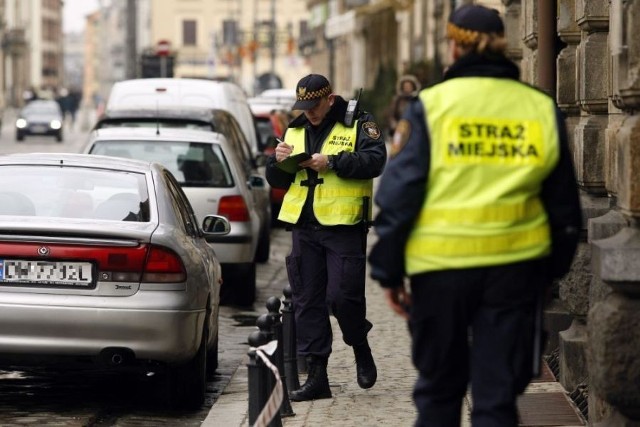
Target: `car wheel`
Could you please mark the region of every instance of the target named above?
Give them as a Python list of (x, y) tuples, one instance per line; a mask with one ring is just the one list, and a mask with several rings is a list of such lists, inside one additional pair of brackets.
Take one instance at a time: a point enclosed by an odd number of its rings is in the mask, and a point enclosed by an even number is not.
[(204, 402), (206, 387), (207, 344), (208, 326), (205, 321), (203, 332), (199, 349), (194, 358), (185, 364), (181, 365), (169, 366), (167, 372), (167, 376), (168, 398), (170, 406), (175, 408), (192, 410), (200, 408)]
[(212, 346), (208, 349), (207, 354), (207, 363), (206, 367), (207, 371), (207, 379), (213, 379), (216, 371), (219, 365), (218, 348), (219, 350), (219, 337), (216, 333)]
[(281, 203), (272, 203), (271, 206), (271, 226), (273, 227), (277, 227), (282, 225), (282, 222), (279, 221), (278, 218), (281, 207)]
[(250, 263), (242, 269), (239, 269), (239, 273), (237, 277), (235, 300), (236, 304), (240, 306), (251, 306), (254, 304), (256, 297), (256, 263)]
[(243, 263), (241, 264), (225, 264), (222, 266), (223, 276), (223, 282), (220, 293), (221, 305), (236, 305), (246, 307), (253, 306), (256, 296), (256, 263)]
[(262, 228), (259, 239), (256, 251), (255, 257), (255, 261), (260, 263), (264, 263), (268, 262), (270, 254), (270, 227), (266, 223)]

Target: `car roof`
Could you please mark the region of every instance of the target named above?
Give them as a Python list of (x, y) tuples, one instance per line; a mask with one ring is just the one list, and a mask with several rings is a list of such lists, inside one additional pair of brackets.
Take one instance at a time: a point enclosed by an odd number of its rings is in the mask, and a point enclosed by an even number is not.
[(119, 139), (124, 140), (155, 140), (159, 142), (166, 141), (195, 141), (202, 142), (219, 143), (226, 140), (223, 134), (218, 132), (190, 129), (184, 129), (162, 128), (158, 129), (154, 128), (134, 128), (121, 127), (117, 128), (103, 128), (95, 130), (91, 132), (91, 140)]
[(295, 89), (283, 88), (276, 88), (274, 89), (267, 89), (259, 94), (260, 97), (271, 98), (281, 98), (289, 100), (294, 100), (295, 102), (296, 97), (296, 93)]
[(229, 86), (240, 87), (229, 81), (205, 79), (189, 78), (159, 77), (156, 78), (142, 78), (122, 80), (116, 83), (118, 85), (137, 85), (144, 84), (152, 86), (165, 86), (182, 87), (210, 85), (211, 86)]
[(107, 110), (98, 120), (99, 122), (110, 119), (143, 118), (156, 118), (165, 119), (169, 118), (176, 119), (187, 119), (210, 122), (214, 118), (217, 111), (222, 111), (227, 114), (232, 115), (228, 111), (203, 107), (189, 107), (171, 108), (163, 107), (158, 109), (148, 108), (122, 109)]
[(99, 156), (83, 154), (59, 153), (16, 153), (12, 154), (0, 155), (0, 165), (66, 165), (118, 170), (143, 173), (149, 172), (152, 168), (150, 162), (105, 156)]

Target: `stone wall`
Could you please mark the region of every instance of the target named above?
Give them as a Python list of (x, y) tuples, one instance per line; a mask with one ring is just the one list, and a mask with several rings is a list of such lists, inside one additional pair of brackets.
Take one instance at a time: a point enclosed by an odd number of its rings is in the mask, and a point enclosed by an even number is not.
[[(640, 0), (557, 0), (557, 35), (562, 44), (556, 59), (556, 99), (565, 116), (579, 186), (586, 229), (571, 271), (559, 284), (559, 298), (573, 319), (570, 328), (559, 333), (560, 381), (568, 392), (586, 384), (589, 391), (589, 424), (600, 426), (640, 426), (640, 112), (640, 21)], [(503, 0), (510, 57), (520, 64), (524, 80), (536, 85), (538, 74), (538, 37), (537, 10), (538, 0)]]

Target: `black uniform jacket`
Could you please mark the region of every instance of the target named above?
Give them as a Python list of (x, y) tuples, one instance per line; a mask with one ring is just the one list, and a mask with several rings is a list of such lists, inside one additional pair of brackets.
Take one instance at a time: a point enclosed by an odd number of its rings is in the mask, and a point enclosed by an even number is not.
[[(381, 174), (386, 161), (386, 148), (383, 133), (378, 129), (377, 134), (371, 131), (371, 126), (366, 127), (367, 131), (363, 130), (363, 123), (375, 123), (373, 116), (366, 112), (362, 112), (358, 115), (356, 148), (354, 152), (342, 152), (335, 156), (334, 169), (338, 177), (349, 179), (373, 179)], [(317, 126), (313, 126), (303, 114), (290, 122), (289, 128), (305, 127), (305, 151), (311, 154), (320, 152), (323, 143), (336, 123), (344, 121), (347, 106), (347, 102), (340, 96), (336, 96), (334, 103), (322, 122)], [(289, 188), (296, 175), (283, 171), (276, 166), (275, 154), (267, 159), (266, 172), (266, 179), (273, 188)], [(317, 224), (312, 208), (314, 191), (309, 191), (298, 225)], [(317, 172), (307, 168), (308, 175), (312, 182), (317, 177)]]
[[(405, 274), (405, 246), (414, 223), (420, 212), (426, 195), (426, 185), (430, 164), (430, 143), (423, 103), (416, 97), (403, 116), (410, 124), (409, 136), (405, 146), (389, 163), (381, 179), (375, 201), (381, 210), (373, 223), (379, 239), (370, 254), (371, 277), (379, 282), (384, 287), (397, 287), (402, 285)], [(560, 146), (560, 158), (556, 167), (543, 183), (540, 197), (548, 215), (552, 237), (552, 253), (549, 258), (551, 278), (559, 278), (568, 271), (575, 252), (582, 221), (579, 199), (564, 120), (558, 109), (557, 118)], [(519, 71), (516, 65), (504, 57), (491, 58), (470, 54), (461, 58), (446, 71), (444, 79), (484, 76), (519, 80)], [(488, 102), (500, 102), (499, 96)]]

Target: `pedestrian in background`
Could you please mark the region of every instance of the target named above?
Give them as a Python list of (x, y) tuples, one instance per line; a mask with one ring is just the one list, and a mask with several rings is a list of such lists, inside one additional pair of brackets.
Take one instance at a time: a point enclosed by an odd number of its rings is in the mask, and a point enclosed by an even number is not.
[(396, 86), (396, 94), (392, 100), (388, 117), (389, 128), (389, 132), (392, 137), (392, 142), (390, 155), (393, 157), (401, 148), (403, 140), (401, 136), (404, 132), (403, 127), (406, 123), (401, 121), (405, 111), (412, 100), (417, 96), (421, 86), (417, 78), (412, 75), (408, 74), (400, 77)]
[[(357, 111), (351, 124), (347, 112), (348, 101), (332, 93), (331, 84), (323, 75), (311, 74), (299, 80), (296, 90), (297, 100), (292, 109), (304, 111), (289, 124), (284, 136), (267, 162), (266, 177), (272, 187), (287, 189), (278, 218), (289, 226), (292, 232), (292, 251), (285, 261), (292, 290), (295, 315), (298, 356), (304, 356), (308, 367), (308, 378), (300, 389), (290, 393), (291, 401), (304, 401), (331, 397), (327, 373), (328, 358), (332, 350), (332, 333), (329, 315), (333, 314), (339, 322), (345, 344), (353, 347), (356, 361), (357, 381), (361, 388), (370, 388), (376, 383), (377, 372), (367, 337), (372, 325), (366, 318), (365, 280), (366, 256), (366, 237), (370, 208), (367, 203), (372, 194), (372, 180), (382, 172), (386, 159), (386, 150), (383, 135), (371, 114)], [(309, 159), (300, 163), (298, 169), (288, 172), (281, 169), (287, 157), (304, 152), (312, 155)]]
[[(380, 209), (374, 224), (379, 239), (370, 254), (371, 276), (381, 284), (390, 307), (409, 320), (412, 342), (412, 359), (419, 373), (413, 394), (418, 413), (417, 426), (460, 426), (462, 401), (470, 380), (472, 395), (471, 421), (474, 427), (516, 426), (518, 422), (516, 400), (533, 377), (533, 365), (541, 357), (534, 350), (542, 339), (537, 332), (536, 313), (541, 313), (543, 296), (553, 280), (567, 273), (576, 249), (581, 222), (579, 199), (563, 119), (552, 98), (519, 81), (519, 70), (505, 55), (504, 25), (497, 11), (476, 5), (465, 5), (453, 11), (446, 30), (453, 64), (445, 71), (444, 82), (422, 91), (407, 111), (406, 145), (388, 164), (375, 199)], [(410, 292), (404, 288), (404, 276), (410, 278)]]
[(414, 75), (406, 74), (399, 78), (396, 85), (396, 93), (391, 102), (388, 113), (389, 134), (392, 136), (394, 133), (398, 124), (402, 118), (407, 107), (412, 100), (417, 96), (421, 86), (419, 81)]

